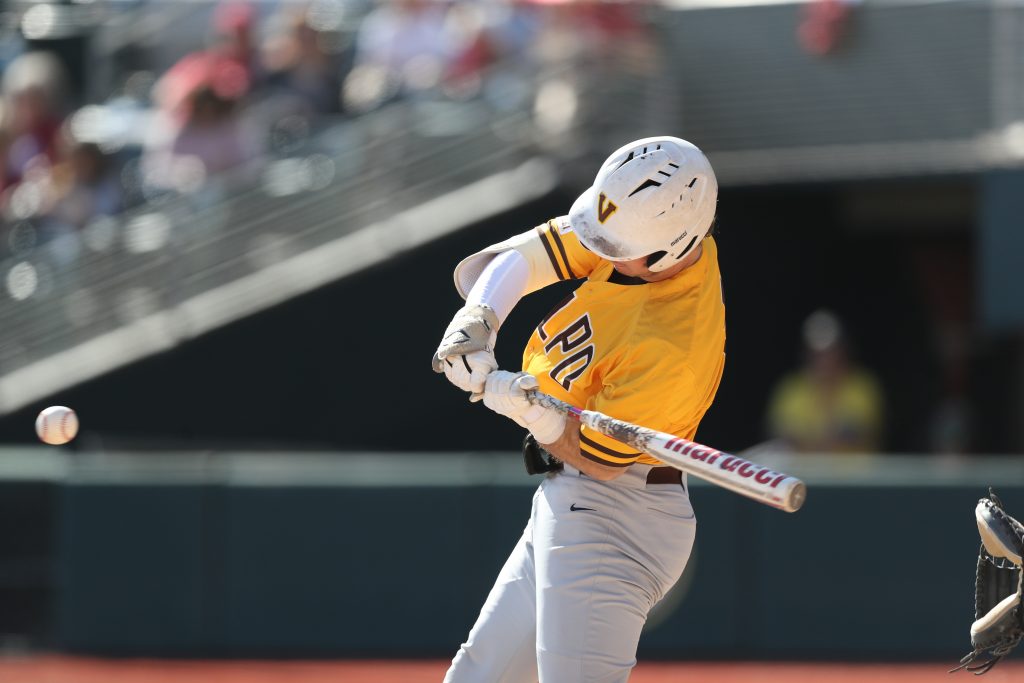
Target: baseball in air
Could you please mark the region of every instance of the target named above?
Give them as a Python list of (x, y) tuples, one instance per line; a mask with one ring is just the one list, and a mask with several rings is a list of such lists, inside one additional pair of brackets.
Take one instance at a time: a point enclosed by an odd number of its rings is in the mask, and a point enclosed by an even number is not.
[(41, 411), (36, 420), (35, 425), (38, 437), (47, 444), (56, 445), (64, 444), (72, 440), (78, 432), (79, 424), (75, 411), (65, 406), (51, 406)]

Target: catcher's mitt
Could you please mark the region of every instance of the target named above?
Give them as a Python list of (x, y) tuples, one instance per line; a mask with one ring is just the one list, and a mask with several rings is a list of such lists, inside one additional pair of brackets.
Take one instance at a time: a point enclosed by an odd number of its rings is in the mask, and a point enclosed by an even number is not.
[[(1024, 610), (1022, 606), (1022, 578), (1021, 565), (1024, 552), (1024, 526), (1005, 512), (999, 499), (990, 488), (989, 497), (980, 500), (976, 508), (976, 518), (982, 542), (977, 563), (975, 602), (975, 620), (970, 630), (973, 649), (951, 672), (963, 669), (979, 675), (987, 672), (1020, 643), (1024, 635)], [(976, 663), (984, 654), (988, 657), (984, 662)]]

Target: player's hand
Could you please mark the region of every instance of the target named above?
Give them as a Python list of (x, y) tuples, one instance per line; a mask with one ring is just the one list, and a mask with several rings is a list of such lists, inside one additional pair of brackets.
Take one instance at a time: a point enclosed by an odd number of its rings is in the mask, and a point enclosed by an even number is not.
[(442, 360), (444, 374), (452, 384), (461, 389), (471, 393), (470, 401), (475, 402), (482, 399), (486, 377), (498, 367), (496, 361), (491, 351), (476, 351), (468, 354), (449, 357)]
[(432, 361), (433, 371), (445, 374), (449, 381), (462, 390), (471, 392), (471, 401), (481, 400), (487, 375), (498, 368), (493, 352), (493, 348), (499, 319), (493, 309), (484, 305), (465, 306), (457, 312), (446, 330)]
[(533, 404), (527, 399), (526, 392), (537, 389), (539, 385), (535, 377), (525, 372), (515, 373), (504, 371), (496, 371), (487, 376), (483, 399), (485, 405), (492, 410), (511, 419), (531, 432), (539, 443), (544, 444), (554, 443), (563, 433), (566, 419), (564, 415), (555, 409)]

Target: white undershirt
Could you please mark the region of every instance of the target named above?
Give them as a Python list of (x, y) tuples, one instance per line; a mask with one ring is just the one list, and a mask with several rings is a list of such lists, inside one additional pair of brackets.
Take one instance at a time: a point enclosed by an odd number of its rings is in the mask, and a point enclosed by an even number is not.
[(530, 267), (526, 258), (513, 248), (493, 258), (473, 285), (466, 299), (467, 305), (483, 304), (493, 308), (501, 325), (526, 291), (530, 276)]

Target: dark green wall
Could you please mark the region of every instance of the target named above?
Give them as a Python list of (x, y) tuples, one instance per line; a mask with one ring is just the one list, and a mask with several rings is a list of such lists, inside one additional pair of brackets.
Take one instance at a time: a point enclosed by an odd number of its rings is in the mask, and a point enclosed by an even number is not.
[[(60, 487), (55, 566), (59, 568), (56, 645), (73, 652), (127, 655), (376, 656), (450, 656), (464, 637), (497, 572), (526, 522), (532, 488), (507, 486), (386, 488), (69, 485)], [(973, 573), (978, 540), (972, 512), (981, 491), (974, 488), (815, 487), (803, 511), (789, 516), (711, 487), (699, 486), (692, 491), (699, 522), (696, 550), (681, 601), (643, 638), (641, 655), (656, 658), (934, 658), (955, 661), (967, 648), (973, 605)], [(1024, 488), (1000, 490), (1009, 509), (1024, 510)]]

